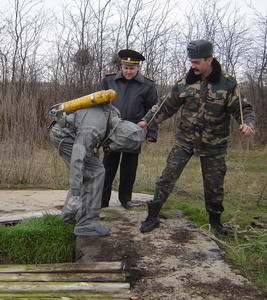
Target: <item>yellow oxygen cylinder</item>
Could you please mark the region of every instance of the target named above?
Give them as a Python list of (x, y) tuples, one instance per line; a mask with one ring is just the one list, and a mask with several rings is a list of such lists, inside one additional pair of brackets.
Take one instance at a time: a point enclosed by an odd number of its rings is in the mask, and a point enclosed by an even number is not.
[(58, 113), (67, 112), (72, 112), (80, 109), (93, 107), (93, 106), (101, 104), (112, 100), (112, 101), (116, 99), (117, 95), (117, 94), (114, 90), (110, 89), (108, 90), (104, 90), (93, 93), (76, 99), (54, 105), (50, 110), (49, 113), (50, 114), (54, 116), (58, 114)]

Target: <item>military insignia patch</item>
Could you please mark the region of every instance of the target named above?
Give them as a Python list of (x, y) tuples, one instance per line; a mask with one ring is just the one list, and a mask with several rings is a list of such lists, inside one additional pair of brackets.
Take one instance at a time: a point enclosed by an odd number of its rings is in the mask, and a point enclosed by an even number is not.
[(150, 77), (146, 76), (144, 76), (145, 78), (151, 81), (154, 81), (154, 79)]

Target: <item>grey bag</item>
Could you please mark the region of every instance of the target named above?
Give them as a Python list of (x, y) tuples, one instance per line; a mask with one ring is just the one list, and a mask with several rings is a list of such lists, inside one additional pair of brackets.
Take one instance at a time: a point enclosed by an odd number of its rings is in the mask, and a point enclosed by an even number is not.
[(136, 124), (127, 120), (123, 120), (117, 116), (111, 119), (110, 126), (110, 132), (107, 138), (105, 145), (109, 151), (135, 151), (139, 149), (144, 141), (145, 141), (146, 135), (145, 131)]

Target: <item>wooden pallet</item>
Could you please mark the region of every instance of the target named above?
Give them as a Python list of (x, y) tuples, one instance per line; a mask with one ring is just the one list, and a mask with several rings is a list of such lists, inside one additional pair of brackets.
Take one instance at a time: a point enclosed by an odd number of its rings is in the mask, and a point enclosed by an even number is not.
[(66, 300), (73, 299), (138, 299), (138, 297), (134, 297), (130, 292), (130, 285), (126, 281), (126, 276), (123, 271), (123, 267), (121, 262), (93, 262), (91, 263), (68, 263), (28, 265), (0, 265), (0, 299), (18, 299), (23, 300), (40, 299), (44, 300), (49, 299), (62, 299)]

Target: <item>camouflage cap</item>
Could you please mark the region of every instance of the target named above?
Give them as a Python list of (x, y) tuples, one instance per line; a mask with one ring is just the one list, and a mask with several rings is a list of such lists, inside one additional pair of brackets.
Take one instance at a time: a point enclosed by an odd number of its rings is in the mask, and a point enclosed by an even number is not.
[(187, 53), (188, 57), (193, 59), (198, 58), (202, 58), (211, 57), (213, 53), (213, 47), (212, 43), (206, 40), (200, 39), (202, 40), (198, 40), (192, 41), (188, 44), (187, 49)]

